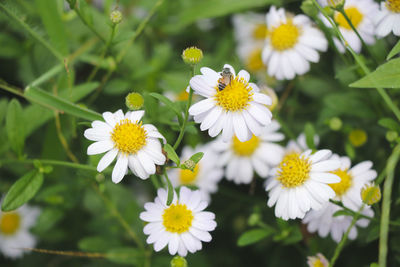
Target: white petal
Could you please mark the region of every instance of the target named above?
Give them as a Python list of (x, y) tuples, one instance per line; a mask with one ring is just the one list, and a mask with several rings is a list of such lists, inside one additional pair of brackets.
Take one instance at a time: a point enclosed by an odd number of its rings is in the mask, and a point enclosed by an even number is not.
[(89, 146), (87, 150), (87, 154), (90, 155), (100, 154), (110, 150), (114, 147), (114, 143), (110, 140), (102, 140), (104, 141), (99, 141), (94, 143)]
[(101, 172), (109, 166), (113, 161), (117, 155), (118, 154), (118, 150), (117, 149), (113, 149), (109, 151), (102, 157), (97, 166), (97, 171), (100, 172)]
[(240, 70), (237, 76), (240, 78), (242, 78), (247, 82), (249, 82), (250, 78), (250, 74), (245, 70)]
[(324, 172), (311, 172), (310, 174), (310, 178), (318, 182), (330, 184), (338, 183), (341, 181), (340, 177), (332, 173)]
[(195, 116), (205, 112), (209, 110), (215, 106), (215, 100), (211, 98), (208, 98), (192, 105), (189, 109), (189, 114), (193, 116)]
[(144, 110), (140, 110), (136, 111), (132, 111), (130, 114), (129, 119), (134, 123), (136, 123), (140, 121), (143, 116), (145, 112)]
[(125, 175), (127, 171), (128, 165), (128, 156), (121, 154), (119, 154), (118, 158), (113, 170), (112, 175), (112, 180), (114, 183), (118, 183), (122, 180)]
[(323, 160), (325, 161), (321, 161), (314, 164), (312, 164), (312, 168), (311, 171), (314, 172), (322, 172), (333, 171), (337, 170), (340, 166), (340, 161), (334, 160)]

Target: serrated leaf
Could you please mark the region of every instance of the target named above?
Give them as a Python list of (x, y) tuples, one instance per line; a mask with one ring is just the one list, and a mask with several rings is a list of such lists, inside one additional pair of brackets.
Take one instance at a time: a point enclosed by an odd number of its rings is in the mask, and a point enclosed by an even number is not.
[(196, 153), (190, 157), (190, 161), (191, 160), (197, 164), (202, 158), (204, 155), (204, 153), (203, 152), (200, 152)]
[(165, 104), (165, 105), (173, 110), (177, 116), (179, 123), (182, 124), (183, 120), (182, 113), (180, 109), (178, 108), (176, 104), (175, 104), (170, 100), (166, 97), (160, 94), (156, 93), (150, 93), (149, 95), (157, 99)]
[(380, 66), (373, 72), (367, 75), (361, 79), (349, 85), (350, 87), (365, 88), (378, 88), (376, 87), (385, 88), (400, 88), (400, 57), (395, 59), (391, 60), (384, 64)]
[(400, 39), (395, 46), (394, 46), (390, 52), (387, 57), (387, 60), (389, 60), (399, 53), (400, 53)]
[(394, 131), (400, 132), (400, 126), (398, 122), (393, 119), (389, 118), (383, 118), (378, 121), (379, 126), (380, 124), (381, 126)]
[(315, 130), (312, 124), (310, 123), (306, 123), (305, 128), (306, 143), (309, 148), (313, 150), (315, 150), (314, 135), (315, 137)]
[(14, 183), (9, 190), (6, 195), (3, 201), (2, 206), (2, 211), (9, 211), (14, 210), (18, 208), (27, 202), (34, 197), (40, 188), (43, 182), (43, 174), (35, 170), (33, 170), (23, 176)]
[(7, 110), (6, 119), (6, 130), (7, 134), (11, 147), (14, 151), (16, 153), (20, 156), (22, 155), (24, 145), (25, 137), (25, 125), (22, 108), (20, 104), (17, 99), (12, 99), (8, 106)]
[(253, 229), (246, 232), (241, 235), (238, 240), (237, 243), (238, 246), (245, 246), (253, 244), (273, 234), (273, 230), (261, 229)]
[(24, 95), (28, 97), (28, 99), (35, 101), (45, 106), (59, 110), (71, 115), (84, 119), (92, 121), (93, 120), (103, 120), (102, 116), (98, 113), (94, 111), (84, 108), (62, 98), (58, 96), (53, 95), (43, 90), (36, 87), (27, 87), (25, 91)]
[(353, 216), (353, 213), (347, 210), (340, 210), (336, 211), (333, 215), (333, 217), (342, 216)]
[(178, 165), (179, 167), (180, 163), (180, 160), (177, 154), (172, 146), (168, 144), (165, 144), (163, 148), (167, 154), (168, 158)]
[(144, 256), (144, 252), (141, 251), (135, 248), (126, 247), (124, 248), (119, 248), (113, 249), (107, 252), (106, 255), (106, 259), (113, 262), (121, 264), (134, 265), (140, 265), (143, 261)]

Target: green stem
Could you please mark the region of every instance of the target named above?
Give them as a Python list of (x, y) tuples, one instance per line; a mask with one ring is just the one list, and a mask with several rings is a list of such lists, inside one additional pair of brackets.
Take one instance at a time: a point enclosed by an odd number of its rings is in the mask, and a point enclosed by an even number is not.
[(364, 209), (365, 204), (362, 204), (362, 205), (359, 210), (355, 215), (353, 218), (351, 223), (349, 227), (343, 236), (340, 242), (336, 248), (333, 256), (329, 263), (329, 267), (333, 267), (341, 252), (348, 238), (348, 236), (351, 230), (355, 225), (357, 221), (360, 216), (361, 211)]
[(27, 86), (36, 87), (50, 79), (54, 76), (56, 75), (63, 70), (64, 66), (60, 64), (58, 65), (56, 65), (50, 69), (33, 81)]
[(400, 156), (400, 143), (394, 149), (392, 153), (387, 162), (387, 177), (384, 184), (383, 193), (382, 208), (382, 212), (380, 228), (379, 253), (379, 267), (386, 267), (388, 248), (388, 235), (389, 229), (390, 211), (391, 195), (394, 178), (394, 172)]
[(74, 10), (77, 14), (82, 22), (95, 34), (98, 38), (104, 42), (106, 42), (106, 41), (103, 36), (101, 36), (99, 32), (90, 24), (85, 20), (81, 13), (79, 9), (78, 9), (75, 5)]
[[(188, 111), (191, 105), (193, 93), (193, 90), (190, 86), (188, 100), (186, 106), (184, 116), (185, 114), (184, 120), (181, 127), (179, 135), (173, 147), (175, 151), (177, 149), (183, 138), (187, 124), (189, 116), (189, 112)], [(192, 77), (194, 77), (195, 69), (195, 65), (193, 65), (192, 68)]]
[[(370, 73), (371, 72), (368, 67), (367, 67), (359, 56), (351, 47), (346, 41), (335, 23), (328, 15), (324, 9), (320, 6), (316, 0), (312, 0), (313, 2), (329, 22), (334, 30), (338, 35), (345, 46), (350, 52), (354, 58), (356, 62), (362, 69), (366, 75)], [(400, 111), (397, 106), (393, 103), (390, 97), (383, 88), (376, 87), (376, 89), (387, 105), (390, 108), (400, 122)]]
[(12, 160), (0, 160), (0, 165), (9, 164), (32, 164), (36, 161), (40, 161), (42, 164), (46, 165), (46, 164), (54, 166), (61, 166), (71, 168), (84, 170), (97, 172), (97, 171), (96, 167), (92, 166), (75, 163), (63, 161), (54, 160), (40, 159), (32, 159), (16, 160), (10, 159)]
[(8, 8), (5, 4), (1, 3), (0, 2), (0, 7), (5, 13), (19, 24), (35, 39), (50, 51), (59, 61), (63, 62), (64, 58), (63, 55), (54, 48), (44, 39), (37, 33), (27, 24), (15, 14), (15, 13), (8, 9)]

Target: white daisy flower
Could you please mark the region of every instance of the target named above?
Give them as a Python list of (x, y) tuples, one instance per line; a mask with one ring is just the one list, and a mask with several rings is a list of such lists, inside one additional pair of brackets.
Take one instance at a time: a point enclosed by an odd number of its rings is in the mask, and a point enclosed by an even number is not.
[(308, 256), (307, 259), (307, 263), (309, 267), (327, 267), (329, 266), (329, 262), (328, 261), (321, 253), (318, 253), (314, 256)]
[(253, 135), (253, 137), (248, 141), (242, 142), (235, 137), (232, 138), (230, 142), (225, 142), (220, 138), (218, 139), (211, 145), (214, 150), (221, 154), (217, 163), (226, 167), (225, 175), (227, 180), (231, 180), (238, 184), (242, 183), (247, 184), (251, 182), (255, 171), (260, 177), (266, 178), (268, 175), (271, 167), (278, 165), (284, 154), (284, 148), (275, 143), (284, 139), (284, 134), (277, 132), (280, 127), (279, 122), (273, 121), (271, 124), (263, 128), (261, 133), (258, 137)]
[[(331, 172), (340, 177), (341, 181), (338, 183), (328, 185), (334, 190), (336, 195), (334, 199), (342, 202), (344, 206), (354, 211), (358, 211), (362, 205), (361, 190), (364, 185), (376, 178), (377, 174), (376, 171), (371, 169), (372, 165), (372, 162), (366, 161), (360, 163), (351, 168), (351, 160), (347, 157), (340, 157), (337, 155), (333, 155), (330, 159), (339, 160), (341, 164), (338, 170)], [(310, 211), (304, 218), (303, 223), (308, 224), (307, 229), (311, 232), (317, 232), (321, 237), (325, 237), (330, 233), (333, 240), (339, 242), (350, 225), (352, 220), (352, 216), (339, 216), (333, 217), (334, 212), (343, 209), (332, 203), (326, 203), (322, 209), (317, 211)], [(374, 213), (373, 211), (368, 205), (363, 209), (362, 214), (372, 217)], [(366, 227), (369, 223), (369, 219), (360, 219), (355, 224), (361, 227)], [(349, 239), (355, 239), (357, 235), (356, 227), (353, 227), (349, 234)]]
[(188, 251), (192, 253), (202, 249), (202, 245), (201, 241), (206, 242), (210, 242), (212, 238), (209, 232), (216, 228), (215, 216), (214, 212), (202, 211), (207, 207), (208, 203), (202, 200), (200, 190), (192, 191), (186, 187), (181, 187), (179, 195), (179, 198), (175, 192), (172, 204), (169, 206), (166, 205), (167, 197), (167, 191), (164, 189), (158, 189), (158, 195), (153, 202), (149, 202), (144, 205), (145, 211), (140, 214), (140, 218), (147, 223), (143, 230), (145, 234), (150, 236), (146, 239), (148, 244), (154, 244), (154, 251), (159, 251), (168, 245), (168, 250), (171, 255), (179, 254), (181, 256), (186, 256)]
[(400, 0), (388, 0), (380, 3), (380, 12), (374, 18), (376, 26), (376, 30), (375, 32), (378, 37), (386, 37), (391, 31), (395, 36), (400, 36)]
[(297, 75), (302, 75), (309, 71), (311, 62), (317, 63), (320, 59), (318, 51), (326, 51), (328, 46), (327, 40), (321, 31), (313, 26), (312, 22), (306, 15), (294, 15), (286, 14), (283, 8), (276, 9), (273, 5), (265, 18), (268, 26), (268, 36), (262, 54), (263, 61), (268, 67), (268, 74), (280, 80), (286, 79), (291, 80)]
[(268, 183), (266, 189), (269, 193), (268, 207), (275, 206), (275, 215), (285, 220), (299, 218), (303, 218), (310, 209), (318, 210), (322, 208), (323, 204), (327, 202), (335, 196), (335, 191), (327, 184), (340, 182), (340, 177), (330, 172), (340, 168), (340, 161), (333, 159), (329, 159), (331, 152), (330, 150), (320, 150), (311, 155), (311, 149), (300, 154), (294, 153), (285, 155), (278, 167), (272, 170), (272, 177), (268, 179)]
[[(375, 43), (375, 39), (374, 37), (375, 31), (375, 27), (373, 19), (376, 16), (378, 8), (378, 4), (371, 0), (346, 0), (344, 7), (345, 12), (356, 29), (365, 42), (365, 43), (370, 45)], [(356, 53), (361, 53), (362, 45), (361, 41), (357, 35), (353, 30), (343, 15), (339, 12), (335, 11), (334, 16), (334, 20), (336, 23), (345, 40)], [(336, 38), (334, 38), (334, 42), (336, 46), (341, 53), (345, 53), (345, 48), (343, 44)], [(327, 27), (332, 27), (326, 18), (321, 14), (320, 17)]]
[(246, 67), (250, 72), (256, 72), (265, 69), (265, 65), (262, 61), (261, 54), (264, 43), (267, 36), (268, 30), (265, 19), (265, 15), (251, 12), (243, 14), (237, 14), (232, 17), (235, 38), (237, 43), (237, 53), (239, 57)]
[[(299, 154), (309, 149), (310, 149), (307, 144), (306, 139), (306, 137), (304, 133), (302, 133), (297, 137), (296, 141), (294, 140), (289, 140), (285, 149), (286, 150), (285, 154), (295, 153), (299, 153)], [(319, 143), (319, 137), (320, 136), (316, 135), (314, 137), (314, 144), (317, 146)]]
[(35, 247), (37, 241), (35, 237), (29, 232), (29, 228), (35, 225), (38, 216), (39, 216), (40, 211), (38, 208), (27, 206), (29, 205), (23, 205), (23, 206), (14, 211), (8, 212), (4, 212), (0, 211), (0, 250), (6, 257), (13, 258), (17, 258), (21, 257), (26, 251), (22, 248), (31, 248)]
[(160, 141), (158, 139), (166, 140), (158, 131), (155, 126), (148, 124), (142, 125), (141, 119), (144, 114), (143, 110), (128, 112), (124, 115), (121, 109), (114, 113), (108, 112), (103, 113), (104, 122), (95, 120), (97, 121), (92, 122), (92, 128), (85, 130), (84, 135), (88, 140), (97, 141), (90, 145), (87, 150), (87, 155), (93, 155), (107, 152), (98, 163), (97, 169), (100, 173), (111, 164), (117, 156), (117, 160), (112, 173), (112, 182), (119, 183), (128, 171), (128, 167), (134, 174), (144, 180), (156, 172), (156, 165), (163, 165), (166, 159), (162, 152)]
[(192, 105), (189, 110), (190, 115), (193, 115), (195, 122), (201, 123), (200, 128), (203, 131), (208, 130), (210, 137), (216, 137), (222, 130), (222, 136), (224, 141), (229, 141), (235, 134), (241, 142), (249, 140), (253, 134), (257, 136), (261, 133), (261, 129), (271, 122), (272, 112), (264, 105), (271, 105), (272, 102), (270, 97), (264, 94), (260, 93), (257, 85), (249, 82), (250, 78), (250, 74), (246, 71), (242, 70), (236, 75), (233, 67), (225, 63), (224, 68), (228, 68), (232, 74), (231, 82), (222, 90), (219, 90), (218, 85), (222, 78), (221, 74), (216, 72), (210, 68), (204, 67), (200, 69), (202, 75), (197, 75), (190, 80), (190, 86), (195, 91), (193, 92), (207, 98)]
[(210, 194), (216, 192), (218, 188), (218, 182), (222, 179), (223, 175), (223, 171), (222, 167), (217, 164), (219, 160), (217, 155), (214, 151), (210, 149), (209, 144), (204, 146), (198, 146), (194, 149), (188, 146), (185, 146), (182, 151), (182, 156), (179, 158), (186, 160), (190, 158), (194, 154), (200, 152), (204, 153), (203, 157), (194, 169), (194, 171), (189, 170), (185, 170), (176, 168), (168, 170), (168, 175), (170, 179), (173, 186), (175, 187), (187, 185), (192, 185), (197, 186), (200, 191), (202, 195), (202, 199), (210, 203)]

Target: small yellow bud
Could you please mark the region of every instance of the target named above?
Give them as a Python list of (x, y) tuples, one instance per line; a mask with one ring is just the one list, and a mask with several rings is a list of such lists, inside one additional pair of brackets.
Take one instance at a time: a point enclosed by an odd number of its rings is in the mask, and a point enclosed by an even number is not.
[(367, 134), (364, 130), (360, 129), (353, 129), (349, 134), (349, 140), (351, 144), (355, 147), (359, 147), (365, 144), (367, 140)]
[(176, 256), (171, 260), (170, 265), (172, 267), (186, 267), (188, 266), (187, 262), (185, 258), (180, 256)]
[(329, 124), (330, 128), (335, 131), (336, 131), (340, 130), (342, 126), (342, 122), (340, 118), (336, 117), (334, 117), (330, 119)]
[(277, 107), (278, 101), (278, 97), (273, 89), (272, 89), (267, 86), (264, 85), (260, 87), (260, 92), (267, 95), (271, 98), (272, 102), (273, 103), (269, 106), (266, 107), (270, 109), (270, 111), (272, 111)]
[(141, 94), (134, 92), (132, 92), (127, 95), (125, 99), (126, 105), (130, 110), (136, 110), (140, 109), (143, 105), (144, 104), (144, 100)]
[(112, 11), (110, 15), (110, 19), (113, 24), (119, 24), (122, 20), (122, 13), (120, 11), (116, 10)]
[(202, 50), (198, 48), (193, 46), (185, 49), (182, 54), (182, 58), (185, 63), (190, 65), (194, 65), (198, 63), (202, 60), (203, 56), (203, 54)]
[(364, 186), (361, 190), (361, 197), (364, 203), (368, 205), (372, 205), (380, 201), (381, 197), (381, 191), (379, 186), (377, 186), (373, 183), (369, 183), (365, 185)]

